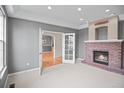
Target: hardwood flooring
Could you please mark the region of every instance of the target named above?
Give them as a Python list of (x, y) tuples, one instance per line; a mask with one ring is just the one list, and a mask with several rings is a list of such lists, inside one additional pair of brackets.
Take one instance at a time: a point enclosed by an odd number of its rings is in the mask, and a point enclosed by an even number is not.
[(62, 60), (62, 57), (61, 56), (54, 59), (54, 54), (51, 50), (51, 52), (47, 52), (43, 53), (42, 58), (43, 62), (43, 66), (44, 68), (58, 64), (61, 64)]

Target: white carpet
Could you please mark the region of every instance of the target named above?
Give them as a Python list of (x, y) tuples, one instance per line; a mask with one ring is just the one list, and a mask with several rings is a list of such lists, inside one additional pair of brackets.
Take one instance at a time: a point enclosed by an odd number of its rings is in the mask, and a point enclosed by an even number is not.
[(48, 88), (55, 87), (53, 88), (59, 87), (64, 88), (68, 87), (67, 88), (71, 87), (70, 88), (76, 87), (75, 88), (92, 87), (106, 87), (104, 88), (111, 87), (124, 87), (124, 75), (117, 74), (112, 72), (110, 72), (94, 67), (85, 64), (79, 63), (75, 64), (64, 64), (53, 66), (47, 69), (45, 69), (42, 76), (39, 75), (39, 71), (37, 70), (20, 74), (21, 75), (17, 75), (11, 76), (9, 77), (7, 85), (14, 82), (16, 87), (26, 88), (30, 88), (35, 87), (35, 88), (39, 87), (43, 88), (44, 87)]

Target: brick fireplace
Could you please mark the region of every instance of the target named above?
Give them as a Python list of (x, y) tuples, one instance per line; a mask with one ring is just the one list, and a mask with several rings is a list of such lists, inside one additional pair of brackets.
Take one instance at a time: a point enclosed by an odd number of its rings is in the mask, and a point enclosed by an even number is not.
[(119, 40), (118, 37), (118, 16), (114, 16), (112, 17), (106, 18), (94, 21), (89, 23), (89, 36), (88, 34), (89, 40), (87, 41), (85, 41), (85, 57), (83, 63), (84, 63), (95, 66), (100, 68), (119, 73), (124, 74), (124, 44), (124, 40)]
[[(111, 71), (117, 72), (123, 74), (124, 74), (123, 65), (123, 40), (93, 40), (95, 41), (88, 40), (90, 41), (85, 41), (85, 59), (84, 63), (86, 63), (94, 66), (99, 67), (103, 69), (105, 69)], [(96, 58), (97, 62), (95, 62), (94, 56), (95, 56), (95, 52), (102, 52), (100, 53), (102, 54), (98, 53), (96, 56), (97, 56)], [(108, 53), (108, 57), (107, 55)]]

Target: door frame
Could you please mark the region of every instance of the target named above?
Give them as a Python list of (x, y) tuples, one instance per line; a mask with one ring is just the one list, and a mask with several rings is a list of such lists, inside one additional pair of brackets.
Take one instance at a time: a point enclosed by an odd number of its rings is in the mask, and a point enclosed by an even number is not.
[[(43, 28), (39, 27), (39, 72), (41, 76), (43, 72), (43, 68), (42, 55), (41, 57), (42, 53), (42, 42), (40, 42), (42, 40), (42, 36), (44, 32), (53, 33), (62, 34), (62, 44), (63, 42), (63, 33), (62, 32), (58, 32), (49, 30), (43, 30), (41, 29)], [(51, 35), (54, 39), (54, 60), (55, 58), (55, 36)], [(63, 52), (62, 55), (63, 57)], [(63, 62), (62, 61), (62, 63), (63, 63)]]
[(41, 62), (42, 58), (41, 54), (42, 56), (42, 43), (40, 42), (42, 39), (42, 32), (43, 34), (42, 29), (43, 28), (39, 27), (39, 54), (38, 52), (39, 60), (39, 74), (42, 75), (43, 71), (43, 64), (42, 63), (44, 62)]

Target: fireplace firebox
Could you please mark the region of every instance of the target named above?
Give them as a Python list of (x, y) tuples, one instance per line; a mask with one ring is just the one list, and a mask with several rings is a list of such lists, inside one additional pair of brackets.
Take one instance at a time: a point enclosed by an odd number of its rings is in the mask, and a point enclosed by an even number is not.
[(95, 63), (100, 63), (101, 64), (108, 65), (109, 61), (109, 55), (108, 51), (93, 51), (93, 59)]

